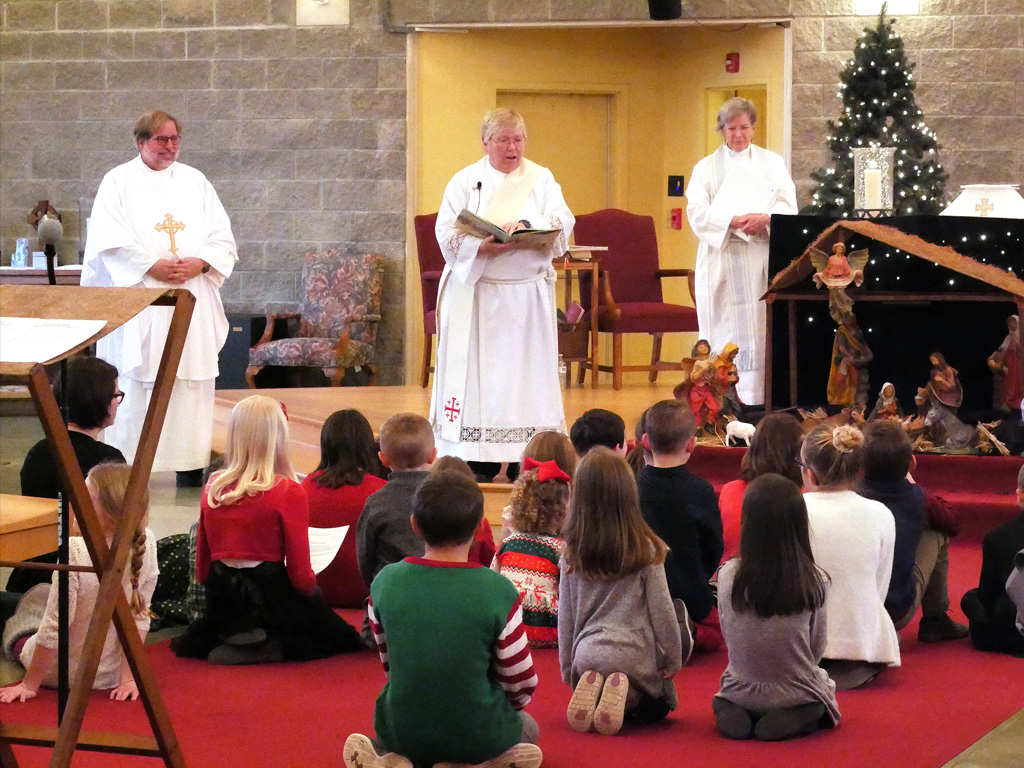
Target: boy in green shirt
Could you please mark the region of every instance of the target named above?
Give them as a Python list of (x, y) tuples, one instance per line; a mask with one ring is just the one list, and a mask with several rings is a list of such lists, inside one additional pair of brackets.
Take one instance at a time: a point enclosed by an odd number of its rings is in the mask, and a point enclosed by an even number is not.
[(425, 554), (384, 567), (373, 581), (367, 614), (389, 679), (376, 702), (374, 721), (376, 740), (353, 733), (345, 743), (344, 762), (351, 768), (408, 768), (412, 766), (502, 768), (538, 768), (543, 755), (535, 743), (539, 730), (534, 719), (521, 710), (529, 701), (537, 683), (517, 590), (507, 578), (467, 559), (474, 532), (483, 516), (483, 496), (475, 482), (459, 473), (445, 471), (430, 475), (417, 489), (413, 502), (412, 527), (425, 541)]

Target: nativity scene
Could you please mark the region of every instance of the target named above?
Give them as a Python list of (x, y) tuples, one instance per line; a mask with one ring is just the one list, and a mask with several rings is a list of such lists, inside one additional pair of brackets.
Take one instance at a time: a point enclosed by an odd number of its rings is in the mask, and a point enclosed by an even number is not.
[[(984, 255), (992, 250), (974, 246), (981, 259), (961, 252), (972, 236), (942, 237), (942, 227), (924, 228), (925, 218), (838, 221), (821, 230), (821, 219), (773, 216), (772, 265), (777, 270), (764, 297), (768, 310), (766, 401), (771, 409), (800, 409), (807, 418), (890, 419), (903, 424), (919, 452), (984, 453), (1007, 451), (997, 434), (1001, 416), (1020, 411), (1024, 380), (1018, 324), (1019, 309), (1024, 300), (1024, 282), (1009, 268), (1001, 268)], [(783, 248), (792, 254), (794, 230), (811, 222), (819, 233), (788, 263), (781, 261)], [(983, 242), (991, 226), (974, 219), (961, 228)], [(885, 383), (879, 389), (871, 387), (872, 374)], [(1005, 330), (991, 330), (997, 322)]]

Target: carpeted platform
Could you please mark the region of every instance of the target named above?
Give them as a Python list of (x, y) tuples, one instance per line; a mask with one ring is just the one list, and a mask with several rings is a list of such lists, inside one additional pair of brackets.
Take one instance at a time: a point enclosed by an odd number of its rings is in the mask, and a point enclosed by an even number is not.
[[(938, 768), (1024, 706), (1024, 660), (978, 653), (965, 641), (927, 646), (916, 643), (916, 621), (901, 633), (903, 667), (889, 670), (863, 690), (839, 693), (843, 722), (838, 729), (793, 742), (773, 744), (728, 742), (716, 735), (710, 701), (726, 661), (725, 650), (694, 658), (676, 679), (682, 705), (664, 724), (626, 729), (616, 737), (574, 733), (563, 717), (570, 691), (560, 680), (555, 650), (536, 652), (541, 684), (529, 710), (538, 720), (548, 768), (642, 766), (649, 768), (752, 766), (763, 768), (828, 765), (832, 768)], [(371, 732), (373, 701), (384, 679), (377, 656), (369, 652), (317, 662), (228, 669), (174, 658), (164, 642), (148, 648), (188, 765), (197, 768), (337, 768), (344, 739), (351, 731)], [(110, 703), (103, 694), (93, 694), (85, 727), (146, 732), (148, 726), (140, 703)], [(978, 545), (962, 543), (953, 547), (950, 586), (954, 604), (965, 590), (976, 585), (981, 556)], [(55, 717), (55, 693), (46, 691), (33, 703), (2, 706), (4, 721), (52, 724)], [(159, 765), (155, 760), (79, 753), (72, 764), (84, 768)], [(19, 746), (14, 750), (22, 766), (45, 766), (50, 751)], [(438, 727), (457, 729), (438, 712)]]
[[(1015, 493), (1018, 473), (1024, 461), (1021, 457), (915, 454), (917, 466), (913, 474), (916, 481), (925, 489), (943, 498), (959, 512), (961, 524), (960, 541), (979, 543), (987, 531), (1011, 519), (1017, 512)], [(745, 448), (699, 446), (687, 466), (692, 472), (710, 481), (718, 491), (721, 485), (737, 478)]]

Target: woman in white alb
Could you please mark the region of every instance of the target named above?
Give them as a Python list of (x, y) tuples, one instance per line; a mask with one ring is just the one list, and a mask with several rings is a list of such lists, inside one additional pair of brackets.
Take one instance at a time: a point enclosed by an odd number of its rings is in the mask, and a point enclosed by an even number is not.
[[(437, 218), (436, 235), (446, 262), (438, 291), (438, 357), (430, 414), (440, 455), (454, 455), (478, 464), (473, 469), (480, 476), (497, 474), (500, 462), (517, 462), (532, 435), (545, 430), (566, 431), (557, 366), (558, 362), (553, 259), (564, 255), (575, 221), (551, 172), (523, 157), (527, 131), (521, 115), (509, 109), (494, 109), (485, 115), (482, 128), (484, 158), (456, 173), (447, 186)], [(456, 228), (458, 215), (464, 208), (510, 231), (523, 228), (560, 230), (554, 240), (525, 246), (474, 237)]]
[(695, 289), (700, 337), (709, 341), (713, 350), (721, 350), (728, 342), (740, 347), (735, 361), (739, 374), (738, 395), (745, 405), (761, 405), (764, 401), (765, 353), (765, 305), (759, 300), (767, 288), (769, 216), (777, 213), (792, 214), (797, 212), (795, 188), (782, 157), (751, 143), (757, 113), (753, 105), (743, 98), (732, 98), (719, 110), (717, 128), (726, 142), (713, 153), (695, 165), (687, 191), (687, 216), (691, 229), (700, 240), (695, 271)]

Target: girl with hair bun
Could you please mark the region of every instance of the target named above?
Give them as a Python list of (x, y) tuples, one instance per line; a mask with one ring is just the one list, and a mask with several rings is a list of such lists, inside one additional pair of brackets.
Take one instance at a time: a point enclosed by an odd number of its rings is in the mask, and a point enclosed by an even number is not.
[(828, 640), (822, 665), (829, 671), (839, 690), (855, 688), (871, 680), (887, 666), (900, 666), (900, 657), (897, 633), (884, 605), (892, 572), (895, 540), (895, 521), (886, 506), (857, 494), (853, 489), (861, 468), (864, 436), (857, 427), (821, 425), (804, 438), (799, 459), (808, 514), (811, 546), (816, 564), (830, 575), (832, 584), (826, 603)]
[[(0, 702), (26, 701), (35, 697), (40, 686), (57, 687), (57, 589), (48, 584), (39, 584), (24, 595), (14, 615), (8, 621), (4, 631), (3, 646), (6, 656), (20, 660), (27, 670), (24, 679), (16, 685), (0, 690)], [(155, 536), (146, 526), (147, 516), (144, 512), (138, 523), (130, 552), (129, 567), (125, 569), (124, 587), (140, 636), (144, 640), (149, 629), (151, 615), (148, 608), (158, 577)], [(91, 469), (86, 479), (87, 488), (108, 545), (112, 542), (116, 528), (124, 512), (124, 501), (131, 469), (125, 464), (101, 463)], [(72, 571), (69, 575), (69, 676), (74, 679), (99, 590), (99, 579), (94, 572)], [(108, 628), (93, 687), (97, 690), (111, 690), (110, 698), (118, 701), (138, 699), (138, 690), (112, 623)], [(69, 563), (88, 567), (91, 563), (84, 539), (73, 535), (69, 540)], [(148, 511), (149, 500), (147, 491), (141, 501)], [(78, 533), (77, 528), (73, 523), (71, 532)]]

